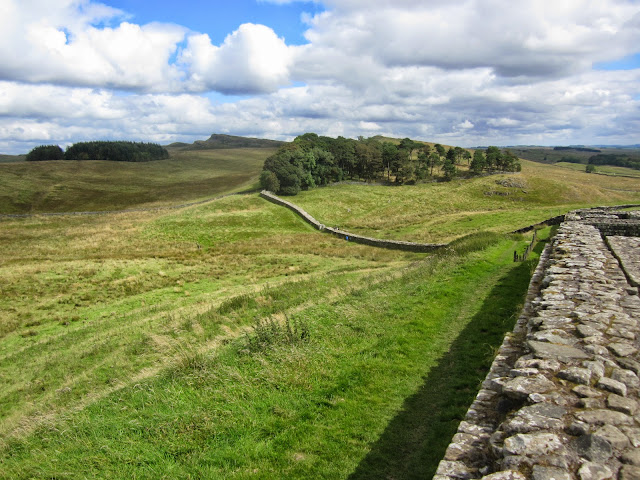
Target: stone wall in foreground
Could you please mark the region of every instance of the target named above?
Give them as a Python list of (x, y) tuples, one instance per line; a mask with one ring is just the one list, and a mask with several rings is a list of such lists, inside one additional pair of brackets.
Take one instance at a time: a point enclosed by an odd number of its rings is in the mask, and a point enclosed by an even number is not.
[[(637, 285), (627, 279), (637, 278), (640, 256), (638, 240), (628, 237), (638, 232), (638, 224), (633, 222), (633, 215), (591, 210), (568, 213), (553, 241), (547, 246), (531, 282), (525, 307), (513, 333), (507, 336), (480, 391), (448, 448), (434, 479), (443, 480), (482, 478), (486, 480), (569, 480), (640, 479), (640, 343), (640, 302)], [(624, 236), (605, 239), (599, 230)]]

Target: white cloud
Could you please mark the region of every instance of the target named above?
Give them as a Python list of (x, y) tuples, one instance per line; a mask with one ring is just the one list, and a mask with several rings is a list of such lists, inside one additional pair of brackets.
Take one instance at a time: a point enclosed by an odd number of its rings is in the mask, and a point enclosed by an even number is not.
[[(610, 72), (592, 70), (593, 62), (613, 60), (636, 51), (640, 42), (640, 5), (634, 0), (604, 0), (597, 2), (557, 0), (550, 9), (547, 1), (463, 0), (325, 0), (328, 10), (307, 19), (306, 45), (290, 46), (269, 26), (245, 23), (229, 34), (221, 45), (214, 45), (209, 36), (181, 26), (162, 24), (137, 25), (121, 11), (87, 0), (2, 0), (4, 16), (0, 17), (0, 151), (26, 151), (39, 142), (65, 143), (95, 138), (124, 138), (162, 142), (202, 139), (215, 132), (288, 139), (306, 131), (335, 136), (383, 134), (467, 145), (530, 143), (636, 143), (640, 125), (640, 70)], [(245, 96), (219, 105), (198, 94), (212, 91)]]
[(638, 3), (612, 0), (586, 3), (578, 1), (562, 0), (554, 3), (552, 9), (546, 1), (515, 2), (508, 0), (463, 0), (438, 2), (374, 0), (369, 1), (353, 0), (345, 2), (329, 0), (336, 10), (318, 15), (311, 20), (311, 29), (305, 34), (315, 48), (340, 51), (351, 57), (370, 57), (386, 66), (433, 66), (447, 69), (492, 68), (499, 76), (533, 79), (542, 77), (567, 75), (590, 68), (593, 62), (618, 58), (636, 51), (640, 38), (640, 31), (632, 25), (640, 19)]
[(220, 47), (212, 45), (209, 36), (205, 34), (189, 36), (187, 48), (182, 52), (181, 61), (187, 66), (189, 73), (187, 83), (190, 89), (195, 91), (214, 90), (225, 93), (239, 94), (271, 92), (289, 83), (289, 72), (293, 59), (292, 47), (288, 47), (282, 38), (279, 38), (271, 28), (265, 26), (247, 23), (242, 25), (234, 32), (228, 36)]

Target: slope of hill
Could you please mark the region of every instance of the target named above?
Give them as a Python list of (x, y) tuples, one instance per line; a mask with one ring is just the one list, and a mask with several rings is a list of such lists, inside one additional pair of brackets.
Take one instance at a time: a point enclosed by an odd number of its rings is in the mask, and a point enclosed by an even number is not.
[(11, 163), (25, 161), (26, 157), (26, 155), (10, 155), (0, 154), (0, 163)]
[[(454, 240), (448, 249), (433, 255), (384, 250), (351, 243), (317, 232), (288, 210), (251, 195), (235, 196), (175, 211), (141, 212), (90, 217), (67, 216), (1, 220), (0, 246), (0, 478), (94, 477), (99, 478), (372, 478), (430, 478), (503, 337), (512, 327), (534, 263), (513, 263), (513, 250), (523, 250), (529, 239), (504, 233), (577, 206), (605, 203), (634, 203), (640, 200), (639, 180), (600, 176), (524, 161), (522, 173), (399, 187), (340, 185), (307, 191), (295, 200), (323, 221), (401, 239), (422, 238)], [(158, 191), (166, 187), (167, 178), (182, 175), (184, 161), (200, 164), (202, 173), (216, 161), (209, 151), (189, 151), (171, 159), (155, 179)], [(229, 173), (247, 151), (227, 150), (239, 154), (227, 157)], [(188, 189), (192, 181), (175, 182), (175, 191)], [(151, 170), (128, 173), (150, 176)]]
[(171, 144), (166, 147), (168, 149), (189, 151), (190, 150), (234, 149), (237, 148), (250, 148), (254, 149), (267, 148), (277, 148), (286, 142), (264, 139), (236, 136), (221, 134), (212, 134), (209, 139), (202, 141), (197, 141), (192, 144), (188, 144), (180, 142)]
[(524, 160), (521, 173), (493, 175), (471, 179), (461, 179), (446, 183), (426, 183), (408, 187), (361, 186), (345, 184), (332, 187), (330, 196), (323, 188), (300, 192), (293, 201), (323, 224), (342, 228), (355, 234), (423, 243), (437, 243), (446, 242), (472, 232), (487, 231), (506, 233), (583, 206), (631, 203), (640, 203), (640, 183), (637, 179), (597, 175)]
[(57, 161), (0, 163), (0, 214), (15, 214), (53, 212), (118, 210), (130, 208), (150, 207), (185, 203), (257, 186), (257, 179), (265, 159), (276, 149), (264, 148), (237, 148), (228, 150), (171, 151), (169, 159), (143, 163), (95, 161)]
[(591, 147), (551, 147), (529, 146), (514, 146), (508, 148), (515, 154), (521, 158), (532, 161), (551, 164), (566, 161), (577, 163), (587, 164), (590, 157), (599, 153), (607, 155), (622, 155), (629, 156), (640, 159), (640, 149), (634, 146), (624, 147), (601, 146)]

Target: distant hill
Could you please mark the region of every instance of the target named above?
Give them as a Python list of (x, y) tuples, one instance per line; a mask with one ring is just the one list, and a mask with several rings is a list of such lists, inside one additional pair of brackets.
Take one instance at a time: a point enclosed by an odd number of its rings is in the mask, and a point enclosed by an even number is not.
[(601, 146), (571, 146), (565, 147), (517, 146), (509, 147), (511, 151), (521, 158), (537, 162), (551, 164), (562, 162), (588, 164), (590, 158), (596, 154), (623, 156), (631, 158), (635, 161), (640, 161), (640, 149), (630, 145), (623, 147)]
[(273, 140), (236, 136), (221, 134), (212, 134), (209, 139), (202, 141), (196, 141), (192, 144), (187, 144), (182, 142), (178, 142), (165, 146), (169, 149), (186, 151), (193, 150), (233, 149), (238, 148), (277, 148), (287, 142)]
[(25, 161), (26, 157), (26, 155), (10, 155), (0, 154), (0, 163), (9, 163)]

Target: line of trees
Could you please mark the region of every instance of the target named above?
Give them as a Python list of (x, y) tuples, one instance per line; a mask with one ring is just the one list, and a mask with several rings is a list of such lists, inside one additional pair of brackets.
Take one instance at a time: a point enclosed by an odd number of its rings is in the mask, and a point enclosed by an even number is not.
[(633, 169), (640, 170), (640, 158), (633, 158), (627, 155), (605, 154), (598, 154), (590, 157), (588, 163), (591, 165), (606, 165), (624, 167)]
[(521, 165), (517, 156), (507, 149), (501, 151), (498, 147), (490, 146), (484, 152), (479, 149), (475, 150), (470, 166), (470, 171), (474, 174), (480, 174), (484, 172), (516, 172), (521, 171)]
[[(450, 180), (459, 174), (457, 166), (466, 161), (468, 165), (472, 157), (468, 150), (458, 147), (446, 148), (438, 143), (433, 146), (406, 138), (398, 142), (383, 141), (375, 137), (367, 139), (361, 137), (357, 140), (342, 137), (334, 138), (319, 136), (314, 133), (307, 133), (298, 137), (292, 142), (283, 146), (273, 155), (266, 159), (260, 179), (262, 188), (284, 195), (296, 195), (299, 191), (348, 179), (369, 181), (385, 179), (396, 184), (410, 184), (430, 178)], [(519, 171), (520, 167), (517, 157), (509, 153), (504, 155), (497, 147), (489, 147), (487, 156), (481, 153), (483, 159), (481, 164), (476, 162), (476, 174), (486, 170)]]
[(167, 150), (158, 144), (150, 143), (123, 141), (92, 141), (90, 142), (80, 142), (69, 146), (65, 152), (57, 145), (45, 145), (36, 147), (29, 152), (26, 158), (27, 161), (68, 160), (99, 160), (133, 162), (144, 162), (170, 158)]

